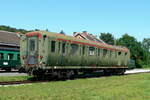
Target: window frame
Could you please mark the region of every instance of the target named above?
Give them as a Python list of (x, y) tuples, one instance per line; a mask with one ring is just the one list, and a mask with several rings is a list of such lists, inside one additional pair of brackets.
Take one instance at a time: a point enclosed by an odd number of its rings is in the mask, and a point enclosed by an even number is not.
[(56, 41), (52, 40), (51, 43), (51, 52), (55, 53), (56, 51)]
[(61, 53), (64, 54), (66, 53), (66, 47), (67, 43), (66, 42), (62, 42), (61, 48), (62, 47)]
[(20, 60), (20, 54), (17, 54), (17, 60)]
[(118, 56), (122, 55), (122, 52), (120, 50), (118, 53)]
[(29, 50), (31, 51), (35, 51), (36, 45), (35, 39), (30, 39), (29, 42)]
[(85, 51), (86, 47), (85, 45), (82, 45), (82, 55), (84, 56), (85, 55)]
[(10, 60), (14, 60), (14, 56), (16, 56), (12, 53), (8, 53), (7, 55), (7, 59)]
[[(91, 46), (88, 47), (89, 51), (89, 56), (95, 56), (96, 54), (95, 50), (96, 52), (96, 48)], [(94, 50), (90, 50), (90, 48), (92, 49)]]
[(106, 57), (108, 53), (108, 50), (107, 49), (103, 49), (103, 57)]
[[(71, 55), (77, 55), (79, 49), (80, 50), (80, 54), (81, 54), (81, 46), (77, 44), (74, 43), (70, 44), (70, 53)], [(76, 48), (76, 49), (73, 50), (73, 48)], [(77, 46), (75, 47), (75, 46)], [(77, 48), (76, 47), (77, 47)], [(75, 50), (75, 51), (74, 51)]]
[(0, 60), (4, 60), (4, 53), (0, 53)]

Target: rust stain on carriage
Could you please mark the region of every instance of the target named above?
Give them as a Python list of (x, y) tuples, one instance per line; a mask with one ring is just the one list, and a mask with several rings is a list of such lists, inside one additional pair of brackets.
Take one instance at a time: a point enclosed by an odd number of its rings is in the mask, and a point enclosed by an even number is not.
[[(59, 40), (59, 41), (67, 41), (72, 43), (83, 44), (83, 45), (89, 45), (90, 46), (98, 47), (98, 48), (104, 48), (104, 49), (108, 49), (113, 51), (123, 51), (123, 52), (128, 52), (129, 50), (127, 48), (120, 48), (121, 50), (117, 49), (117, 48), (115, 48), (114, 46), (108, 44), (101, 43), (96, 41), (90, 41), (89, 39), (88, 41), (93, 42), (93, 43), (97, 43), (100, 44), (100, 45), (90, 44), (90, 43), (79, 42), (81, 41), (67, 40), (62, 38), (57, 38), (57, 40)], [(30, 36), (31, 38), (32, 36), (38, 36), (39, 38), (42, 38), (42, 34), (38, 32), (30, 32), (30, 33), (26, 34), (26, 36)], [(65, 36), (63, 34), (55, 34), (60, 36)], [(78, 39), (78, 40), (81, 40), (81, 39)], [(84, 41), (87, 41), (87, 40), (84, 40)], [(74, 38), (73, 36), (72, 38)], [(104, 47), (107, 46), (107, 47)], [(83, 40), (83, 39), (82, 39)], [(100, 46), (101, 45), (101, 46)]]
[(39, 36), (37, 37), (42, 38), (42, 34), (38, 32), (31, 32), (25, 35), (30, 37), (34, 36)]
[[(68, 42), (80, 44), (92, 46), (100, 48), (109, 49), (115, 51), (119, 51), (128, 52), (128, 49), (120, 50), (119, 50), (115, 48), (108, 48), (110, 47), (114, 47), (110, 45), (105, 45), (106, 44), (98, 43), (101, 44), (103, 46), (91, 44), (90, 43), (86, 43), (78, 41), (68, 40), (60, 38), (57, 38), (57, 40), (62, 41), (68, 41)], [(96, 42), (97, 43), (96, 41), (90, 41), (92, 42)], [(107, 46), (109, 47), (104, 47), (104, 45), (106, 46)]]

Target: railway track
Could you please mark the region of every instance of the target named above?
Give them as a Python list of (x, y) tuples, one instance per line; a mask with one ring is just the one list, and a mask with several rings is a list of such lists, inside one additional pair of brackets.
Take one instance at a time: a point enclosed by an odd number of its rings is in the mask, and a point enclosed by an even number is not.
[(20, 85), (25, 84), (38, 83), (42, 83), (51, 82), (47, 80), (41, 81), (33, 81), (25, 80), (23, 81), (12, 81), (0, 82), (0, 86), (11, 85)]
[[(43, 80), (35, 80), (37, 79), (33, 80), (34, 81), (30, 80), (18, 81), (12, 81), (0, 82), (0, 88), (1, 86), (14, 85), (19, 85), (26, 84), (39, 83), (45, 83), (53, 81), (58, 81), (61, 79), (55, 79), (49, 80), (51, 79), (47, 80), (49, 79)], [(137, 70), (133, 71), (129, 71), (124, 74), (125, 75), (139, 74), (142, 73), (150, 73), (150, 70), (140, 71), (141, 70)], [(76, 77), (75, 76), (75, 80), (77, 78), (89, 78), (102, 77), (107, 77), (101, 74), (100, 75), (94, 76), (87, 75), (80, 77), (82, 76), (78, 77), (80, 76)], [(66, 80), (68, 79), (64, 79), (62, 80)]]

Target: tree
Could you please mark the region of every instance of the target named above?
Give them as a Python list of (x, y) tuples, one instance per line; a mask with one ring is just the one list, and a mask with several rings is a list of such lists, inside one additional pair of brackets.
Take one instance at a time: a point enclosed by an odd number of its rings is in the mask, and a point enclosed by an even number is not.
[(65, 36), (65, 32), (62, 30), (61, 29), (60, 34), (64, 34)]
[(40, 31), (40, 29), (35, 29), (35, 31)]
[(145, 56), (145, 60), (148, 67), (149, 66), (150, 58), (149, 59), (150, 51), (150, 38), (144, 38), (144, 39), (142, 43), (143, 50), (146, 52), (144, 52)]
[(142, 48), (142, 43), (137, 41), (135, 37), (134, 39), (134, 37), (127, 34), (124, 34), (117, 42), (117, 44), (123, 46), (127, 47), (130, 51), (131, 55), (130, 53), (131, 57), (131, 59), (135, 60), (136, 66), (138, 67), (142, 67), (143, 63), (144, 63), (143, 58), (144, 60), (144, 52)]
[(150, 38), (144, 38), (144, 39), (142, 43), (143, 47), (146, 49), (147, 49), (148, 52), (150, 52)]
[(28, 32), (30, 32), (30, 31), (23, 29), (17, 29), (9, 26), (1, 25), (0, 26), (0, 30), (12, 32), (20, 32), (24, 34)]
[(47, 28), (45, 31), (49, 32), (49, 30)]
[(100, 34), (99, 38), (103, 40), (104, 42), (109, 44), (114, 45), (114, 38), (112, 34), (110, 33), (100, 33)]

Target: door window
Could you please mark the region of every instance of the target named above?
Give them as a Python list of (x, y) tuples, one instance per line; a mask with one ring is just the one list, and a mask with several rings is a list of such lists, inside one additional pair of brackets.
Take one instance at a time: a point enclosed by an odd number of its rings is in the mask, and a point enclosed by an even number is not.
[(34, 51), (35, 49), (35, 40), (31, 39), (30, 42), (30, 46), (29, 44), (30, 51)]

